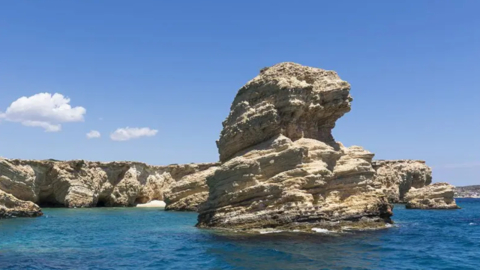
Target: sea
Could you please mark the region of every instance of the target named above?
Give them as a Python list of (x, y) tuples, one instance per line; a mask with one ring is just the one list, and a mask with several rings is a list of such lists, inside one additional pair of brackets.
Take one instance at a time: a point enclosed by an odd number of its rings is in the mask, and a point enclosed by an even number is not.
[(408, 210), (402, 205), (395, 205), (394, 212), (395, 225), (386, 230), (353, 232), (337, 234), (322, 230), (315, 234), (278, 232), (261, 234), (227, 233), (213, 230), (198, 229), (194, 227), (197, 217), (196, 213), (178, 212), (168, 212), (150, 208), (102, 208), (80, 209), (45, 208), (43, 218), (20, 218), (0, 220), (0, 269), (233, 269), (480, 269), (480, 199), (457, 199), (460, 210)]

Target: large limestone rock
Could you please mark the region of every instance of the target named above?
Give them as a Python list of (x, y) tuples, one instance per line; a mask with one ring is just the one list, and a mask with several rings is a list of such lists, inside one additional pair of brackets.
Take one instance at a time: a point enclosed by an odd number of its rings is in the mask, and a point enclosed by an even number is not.
[(373, 167), (376, 172), (376, 180), (379, 186), (377, 188), (381, 189), (383, 193), (387, 196), (392, 203), (405, 203), (404, 195), (412, 188), (421, 188), (432, 183), (432, 171), (430, 167), (425, 164), (425, 161), (415, 160), (378, 160), (373, 162)]
[(406, 209), (457, 209), (459, 208), (456, 204), (454, 197), (455, 187), (447, 183), (434, 183), (434, 184), (417, 189), (413, 188), (405, 195), (406, 205)]
[(335, 146), (335, 142), (331, 133), (337, 119), (350, 111), (350, 103), (352, 99), (349, 93), (350, 85), (346, 82), (340, 79), (336, 72), (303, 66), (293, 63), (281, 63), (269, 68), (264, 68), (259, 75), (249, 82), (239, 90), (233, 102), (229, 116), (223, 123), (223, 129), (217, 144), (220, 154), (220, 161), (225, 161), (244, 150), (269, 139), (276, 135), (282, 134), (294, 141), (301, 138), (309, 138), (318, 140)]
[(37, 217), (42, 215), (41, 209), (35, 204), (31, 202), (19, 200), (12, 195), (4, 192), (0, 190), (0, 218), (21, 217)]
[(212, 176), (207, 177), (209, 192), (208, 200), (200, 206), (197, 226), (249, 230), (267, 228), (311, 230), (317, 228), (340, 230), (344, 227), (355, 228), (380, 228), (391, 222), (391, 206), (385, 196), (375, 188), (375, 171), (372, 166), (373, 154), (358, 146), (347, 148), (334, 141), (331, 131), (337, 119), (350, 110), (349, 84), (341, 80), (335, 72), (307, 67), (292, 63), (282, 63), (263, 70), (259, 75), (240, 89), (232, 105), (230, 114), (223, 124), (224, 128), (217, 143), (222, 164)]
[(43, 205), (56, 205), (68, 207), (122, 206), (132, 206), (149, 202), (153, 200), (164, 200), (164, 193), (172, 185), (186, 176), (210, 168), (214, 163), (159, 166), (151, 166), (137, 162), (90, 162), (81, 160), (64, 162), (58, 161), (41, 161), (0, 159), (0, 189), (22, 200), (29, 201)]

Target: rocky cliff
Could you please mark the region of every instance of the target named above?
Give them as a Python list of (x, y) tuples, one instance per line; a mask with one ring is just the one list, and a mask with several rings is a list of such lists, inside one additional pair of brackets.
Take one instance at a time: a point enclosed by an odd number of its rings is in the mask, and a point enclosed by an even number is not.
[[(293, 63), (282, 63), (262, 70), (260, 74), (239, 90), (232, 104), (230, 112), (225, 121), (217, 144), (220, 156), (220, 163), (212, 163), (158, 166), (152, 166), (137, 162), (115, 162), (11, 160), (0, 158), (0, 190), (12, 195), (18, 199), (44, 205), (69, 207), (132, 206), (158, 200), (166, 202), (166, 210), (199, 211), (198, 226), (243, 229), (249, 230), (270, 227), (308, 230), (316, 227), (339, 230), (343, 227), (356, 227), (377, 228), (391, 222), (391, 203), (413, 202), (419, 195), (409, 190), (428, 187), (432, 180), (431, 169), (421, 160), (372, 161), (374, 154), (358, 146), (346, 147), (334, 140), (331, 132), (337, 120), (351, 109), (350, 84), (340, 79), (336, 72), (303, 66)], [(450, 205), (450, 194), (435, 186), (422, 192), (438, 201), (441, 196)], [(434, 204), (422, 203), (424, 208)], [(406, 200), (406, 194), (413, 196)]]
[[(0, 190), (11, 194), (19, 199), (36, 203), (42, 205), (73, 207), (118, 206), (130, 206), (155, 200), (167, 200), (164, 195), (177, 181), (181, 182), (184, 177), (209, 169), (214, 163), (159, 166), (152, 166), (137, 162), (92, 162), (80, 160), (72, 161), (50, 161), (16, 160), (0, 159)], [(176, 199), (169, 199), (173, 203)]]
[(358, 146), (347, 148), (334, 140), (331, 131), (337, 119), (350, 110), (350, 85), (340, 79), (336, 72), (303, 66), (293, 63), (282, 63), (261, 71), (259, 75), (240, 89), (232, 104), (230, 114), (224, 122), (220, 138), (217, 143), (222, 164), (207, 180), (209, 195), (207, 201), (200, 206), (197, 226), (249, 230), (272, 228), (310, 230), (317, 228), (340, 230), (344, 227), (380, 228), (391, 222), (391, 207), (386, 196), (376, 188), (375, 171), (372, 165), (373, 154)]
[(447, 183), (435, 183), (418, 189), (412, 188), (405, 196), (406, 204), (406, 208), (411, 209), (457, 209), (459, 208), (456, 204), (454, 196), (455, 187)]
[(430, 167), (425, 164), (425, 161), (415, 160), (378, 160), (371, 163), (376, 172), (376, 180), (379, 186), (377, 188), (381, 190), (389, 199), (393, 203), (405, 203), (404, 196), (411, 188), (421, 188), (432, 183), (432, 171)]
[(281, 134), (295, 141), (301, 138), (310, 138), (324, 142), (336, 148), (336, 144), (331, 133), (336, 121), (346, 113), (350, 111), (352, 98), (349, 93), (351, 85), (340, 79), (336, 72), (303, 66), (293, 63), (282, 63), (269, 68), (261, 69), (261, 74), (253, 79), (239, 90), (233, 102), (229, 116), (223, 123), (223, 129), (217, 144), (220, 155), (220, 161), (224, 162), (236, 155), (241, 155), (242, 151), (255, 145), (266, 141), (274, 136)]
[(0, 218), (23, 217), (37, 217), (43, 215), (39, 206), (31, 202), (23, 201), (18, 199), (12, 195), (4, 192), (0, 190)]

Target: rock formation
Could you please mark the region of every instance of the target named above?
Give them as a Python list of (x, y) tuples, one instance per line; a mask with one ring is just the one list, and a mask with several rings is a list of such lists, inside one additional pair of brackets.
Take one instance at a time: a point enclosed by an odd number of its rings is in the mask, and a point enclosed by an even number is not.
[(230, 114), (223, 123), (223, 129), (217, 143), (222, 164), (212, 176), (207, 177), (209, 192), (208, 200), (200, 206), (197, 226), (249, 230), (268, 228), (311, 230), (317, 228), (340, 230), (346, 226), (353, 228), (380, 228), (391, 222), (391, 206), (385, 196), (375, 188), (375, 171), (372, 165), (373, 154), (357, 146), (346, 148), (334, 140), (331, 132), (337, 119), (350, 110), (350, 85), (340, 79), (336, 72), (303, 66), (293, 63), (282, 63), (262, 70), (260, 74), (240, 89), (232, 104)]
[(92, 162), (80, 160), (66, 161), (45, 160), (41, 161), (0, 159), (0, 189), (4, 204), (0, 214), (9, 212), (21, 217), (21, 211), (7, 209), (25, 209), (23, 216), (33, 216), (41, 210), (34, 204), (71, 207), (120, 206), (153, 206), (159, 203), (146, 204), (153, 201), (165, 201), (167, 210), (188, 211), (200, 211), (198, 226), (252, 230), (266, 228), (315, 230), (351, 228), (380, 228), (391, 222), (391, 203), (406, 203), (413, 208), (448, 208), (456, 206), (448, 186), (436, 184), (429, 186), (432, 180), (431, 169), (421, 160), (372, 161), (374, 154), (358, 146), (346, 147), (334, 140), (331, 132), (337, 120), (351, 109), (350, 85), (333, 72), (288, 62), (260, 70), (260, 74), (240, 89), (234, 100), (217, 144), (221, 163), (211, 163), (159, 166), (151, 166), (137, 162)]
[(0, 189), (12, 195), (21, 200), (30, 201), (42, 205), (51, 205), (71, 207), (118, 206), (132, 206), (145, 203), (154, 200), (165, 200), (164, 193), (172, 185), (186, 176), (210, 168), (214, 163), (159, 166), (151, 166), (137, 162), (91, 162), (80, 160), (63, 162), (59, 161), (41, 161), (0, 159)]
[(21, 217), (37, 217), (42, 215), (40, 208), (35, 204), (31, 202), (19, 200), (12, 195), (4, 192), (0, 190), (0, 218)]
[(337, 119), (350, 111), (350, 103), (352, 99), (349, 93), (350, 85), (340, 79), (336, 72), (303, 66), (293, 63), (282, 63), (269, 68), (262, 69), (261, 74), (249, 82), (239, 90), (232, 104), (230, 114), (223, 124), (223, 129), (217, 144), (222, 162), (242, 153), (242, 151), (255, 145), (266, 141), (276, 135), (281, 134), (295, 141), (301, 138), (309, 138), (322, 141), (333, 146), (336, 144), (331, 133)]
[(404, 203), (404, 195), (412, 188), (421, 188), (428, 185), (432, 182), (432, 169), (426, 165), (424, 161), (416, 160), (379, 160), (373, 162), (373, 167), (376, 172), (376, 180), (378, 183), (378, 188), (388, 197), (390, 202), (395, 203)]
[(455, 187), (447, 183), (435, 183), (418, 189), (412, 188), (405, 196), (406, 204), (406, 208), (411, 209), (457, 209), (459, 208), (456, 204), (454, 197)]
[(209, 167), (210, 168), (196, 172), (183, 177), (180, 181), (173, 183), (171, 187), (165, 192), (165, 196), (167, 204), (166, 210), (185, 211), (197, 211), (199, 204), (205, 202), (208, 196), (208, 187), (206, 183), (206, 178), (213, 175), (218, 167), (216, 166)]

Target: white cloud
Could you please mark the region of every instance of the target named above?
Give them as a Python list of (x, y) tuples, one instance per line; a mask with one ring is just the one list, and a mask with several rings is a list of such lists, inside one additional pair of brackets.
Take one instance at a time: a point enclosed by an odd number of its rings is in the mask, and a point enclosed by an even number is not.
[(111, 139), (115, 141), (125, 141), (142, 137), (149, 137), (154, 136), (157, 134), (158, 130), (154, 130), (146, 127), (144, 128), (133, 128), (128, 127), (124, 128), (120, 128), (113, 132), (110, 136)]
[(101, 137), (101, 133), (99, 131), (93, 130), (89, 132), (86, 135), (86, 136), (88, 139), (99, 138)]
[(40, 93), (29, 97), (22, 97), (11, 103), (11, 104), (4, 113), (0, 113), (0, 119), (4, 119), (11, 122), (17, 122), (29, 127), (41, 127), (47, 132), (57, 132), (61, 130), (61, 123), (84, 121), (84, 116), (86, 113), (86, 109), (82, 107), (76, 107), (72, 108), (70, 104), (70, 99), (65, 97), (61, 94)]
[(59, 124), (51, 124), (47, 122), (27, 120), (22, 122), (23, 125), (33, 127), (40, 127), (44, 128), (46, 132), (57, 132), (61, 130), (61, 125)]

